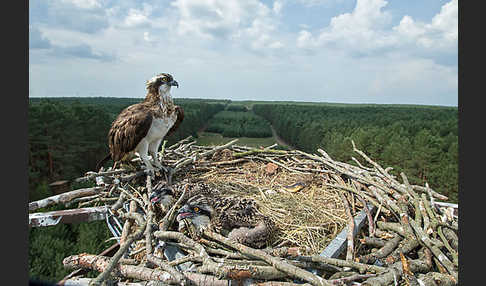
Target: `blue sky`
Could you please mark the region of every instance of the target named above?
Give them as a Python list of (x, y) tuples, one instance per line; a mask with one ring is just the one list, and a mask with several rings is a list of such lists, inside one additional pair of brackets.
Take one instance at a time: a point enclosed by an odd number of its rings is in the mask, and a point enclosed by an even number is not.
[(435, 0), (245, 0), (116, 1), (112, 0), (45, 0), (41, 1), (29, 1), (29, 97), (80, 96), (131, 97), (142, 98), (145, 94), (145, 81), (154, 75), (163, 72), (171, 73), (181, 85), (172, 91), (173, 97), (245, 100), (283, 100), (324, 102), (422, 104), (458, 106), (458, 0), (443, 1)]

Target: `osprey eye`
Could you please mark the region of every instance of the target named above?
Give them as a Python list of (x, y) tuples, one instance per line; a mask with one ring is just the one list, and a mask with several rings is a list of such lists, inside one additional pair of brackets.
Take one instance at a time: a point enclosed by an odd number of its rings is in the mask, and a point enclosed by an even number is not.
[(201, 210), (197, 207), (195, 207), (193, 209), (195, 212), (199, 212)]

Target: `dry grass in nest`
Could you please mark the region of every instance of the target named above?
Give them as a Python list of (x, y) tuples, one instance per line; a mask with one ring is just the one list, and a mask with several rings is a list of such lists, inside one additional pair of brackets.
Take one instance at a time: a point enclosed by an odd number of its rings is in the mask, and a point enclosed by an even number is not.
[[(275, 235), (274, 245), (299, 246), (304, 253), (311, 255), (320, 253), (346, 224), (348, 220), (337, 190), (322, 185), (323, 177), (315, 174), (303, 174), (287, 171), (280, 166), (274, 174), (268, 174), (266, 170), (266, 163), (262, 162), (249, 161), (236, 167), (219, 168), (210, 174), (202, 174), (198, 177), (208, 183), (214, 185), (228, 194), (250, 197), (257, 201), (260, 211), (274, 220), (279, 230)], [(285, 186), (288, 186), (298, 182), (303, 182), (305, 187), (294, 193), (286, 190)]]

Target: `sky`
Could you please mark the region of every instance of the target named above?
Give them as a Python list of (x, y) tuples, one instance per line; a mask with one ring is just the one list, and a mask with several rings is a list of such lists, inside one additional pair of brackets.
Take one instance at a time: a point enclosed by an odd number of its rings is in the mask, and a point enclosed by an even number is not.
[(416, 104), (458, 106), (458, 0), (269, 0), (177, 0), (173, 1), (139, 0), (31, 0), (29, 4), (29, 97), (91, 96), (143, 98), (146, 94), (145, 81), (162, 72), (169, 73), (179, 82), (180, 88), (171, 89), (173, 97), (243, 100), (272, 100), (351, 103)]

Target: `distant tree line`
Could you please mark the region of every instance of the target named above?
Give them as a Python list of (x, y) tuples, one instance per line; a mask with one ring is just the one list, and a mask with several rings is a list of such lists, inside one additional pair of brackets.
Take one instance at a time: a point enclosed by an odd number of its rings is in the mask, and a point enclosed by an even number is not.
[[(212, 118), (209, 121), (206, 131), (210, 132), (219, 133), (226, 137), (251, 137), (255, 138), (266, 137), (272, 137), (272, 131), (269, 122), (263, 118), (251, 112), (247, 112), (245, 107), (245, 111), (231, 111), (226, 110), (218, 113)], [(235, 109), (239, 110), (239, 108)]]
[(244, 112), (248, 111), (248, 108), (246, 106), (239, 104), (231, 104), (227, 106), (226, 110), (229, 111), (235, 111)]
[(422, 185), (426, 182), (432, 187), (448, 196), (453, 201), (457, 201), (458, 183), (458, 108), (448, 107), (396, 106), (344, 106), (273, 104), (255, 104), (252, 108), (254, 112), (270, 121), (280, 136), (291, 145), (308, 152), (315, 152), (317, 148), (323, 148), (333, 159), (352, 163), (351, 156), (357, 156), (352, 150), (352, 139), (358, 148), (370, 155), (371, 158), (384, 166), (390, 166), (394, 168), (391, 172), (399, 177), (399, 172), (404, 172), (412, 183)]

